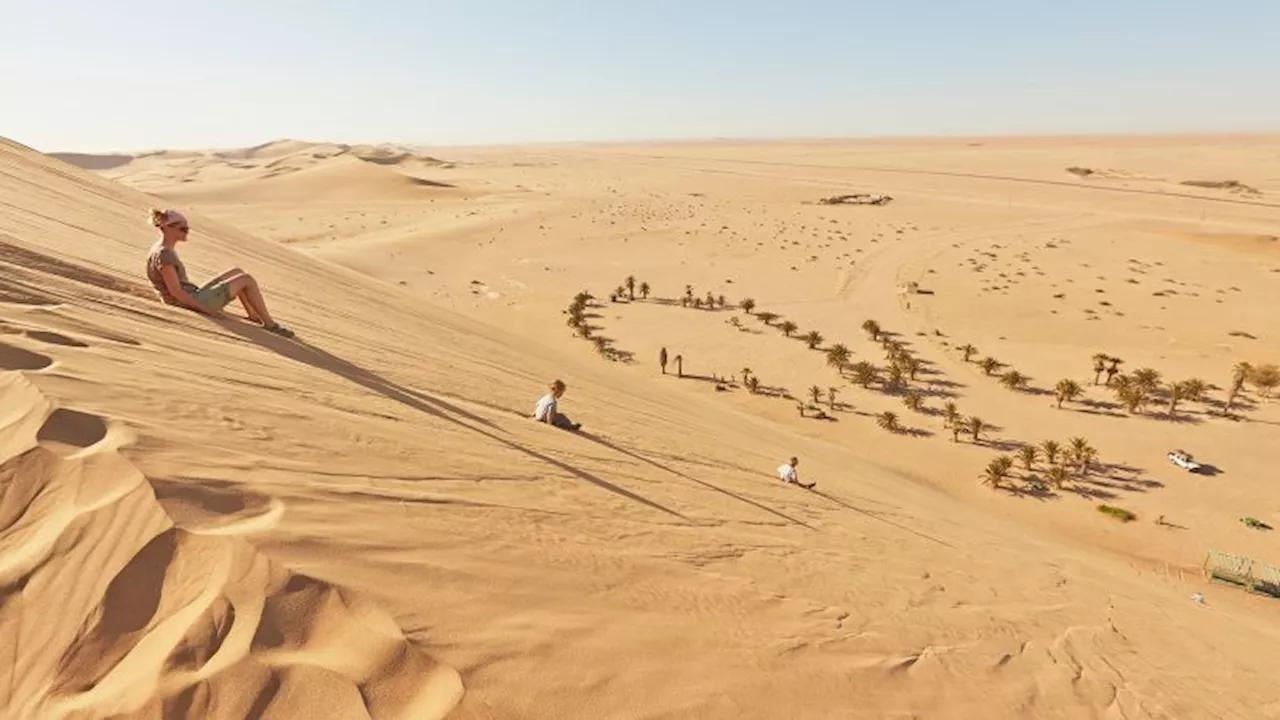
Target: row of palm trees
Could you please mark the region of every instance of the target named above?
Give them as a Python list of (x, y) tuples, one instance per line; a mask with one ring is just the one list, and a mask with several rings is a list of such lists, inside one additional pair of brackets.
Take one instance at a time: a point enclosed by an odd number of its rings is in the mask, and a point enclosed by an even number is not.
[(723, 308), (727, 307), (728, 301), (724, 295), (716, 296), (709, 290), (704, 298), (695, 296), (692, 285), (685, 285), (685, 293), (681, 298), (681, 303), (682, 307), (692, 307), (696, 309), (714, 309), (718, 307)]
[(1052, 440), (1047, 440), (1037, 445), (1030, 444), (1022, 446), (1015, 457), (1010, 455), (1002, 455), (992, 459), (984, 469), (982, 475), (983, 483), (997, 490), (1011, 476), (1016, 460), (1020, 460), (1028, 474), (1036, 470), (1036, 463), (1043, 457), (1046, 464), (1045, 477), (1056, 489), (1061, 489), (1073, 475), (1080, 478), (1086, 477), (1097, 460), (1097, 451), (1083, 437), (1072, 437), (1065, 447)]
[(624, 353), (613, 348), (611, 340), (606, 337), (594, 334), (595, 328), (587, 322), (586, 311), (593, 297), (588, 291), (583, 291), (576, 294), (565, 312), (567, 316), (566, 323), (574, 331), (576, 335), (592, 343), (594, 347), (601, 357), (611, 360), (621, 360), (629, 357), (629, 353)]

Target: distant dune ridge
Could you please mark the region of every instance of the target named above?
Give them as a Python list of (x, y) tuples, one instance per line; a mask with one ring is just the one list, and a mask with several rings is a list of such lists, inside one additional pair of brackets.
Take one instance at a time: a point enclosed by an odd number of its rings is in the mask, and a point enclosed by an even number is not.
[[(0, 140), (0, 718), (482, 719), (539, 717), (1073, 719), (1280, 718), (1280, 691), (1268, 660), (1280, 640), (1276, 600), (1203, 580), (1199, 567), (1210, 549), (1275, 565), (1276, 494), (1280, 279), (1278, 137), (727, 142), (433, 150), (283, 140), (249, 148), (70, 157), (93, 171)], [(150, 206), (179, 207), (193, 223), (181, 256), (196, 282), (234, 265), (257, 276), (273, 314), (299, 334), (287, 341), (242, 320), (220, 321), (158, 303), (140, 267), (155, 234), (145, 221)], [(571, 434), (530, 420), (533, 405), (556, 377), (569, 385), (561, 406), (585, 431)], [(881, 206), (821, 206), (816, 198), (855, 193), (892, 196)], [(777, 467), (793, 455), (811, 492), (778, 482)], [(1238, 178), (1252, 193), (1180, 184), (1187, 178)], [(1167, 459), (1172, 447), (1191, 453), (1203, 472), (1190, 473)]]

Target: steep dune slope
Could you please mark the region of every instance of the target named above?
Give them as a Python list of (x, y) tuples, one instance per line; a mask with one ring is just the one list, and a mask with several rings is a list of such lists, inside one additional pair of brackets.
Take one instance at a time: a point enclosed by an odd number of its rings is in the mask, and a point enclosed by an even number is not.
[[(0, 454), (6, 461), (0, 512), (0, 626), (6, 632), (5, 715), (287, 717), (431, 717), (457, 698), (456, 667), (468, 691), (451, 717), (882, 717), (896, 713), (933, 717), (1244, 717), (1280, 713), (1280, 699), (1261, 659), (1278, 635), (1258, 601), (1224, 593), (1208, 609), (1186, 601), (1195, 583), (1180, 572), (1074, 548), (948, 497), (851, 449), (876, 439), (840, 444), (597, 360), (549, 335), (539, 344), (430, 306), (396, 288), (193, 215), (193, 239), (182, 255), (194, 277), (237, 263), (259, 276), (275, 313), (300, 333), (289, 342), (241, 323), (222, 324), (156, 303), (137, 280), (150, 231), (141, 220), (152, 199), (7, 143), (0, 147)], [(569, 380), (566, 408), (592, 432), (578, 437), (535, 425), (523, 417), (548, 378)], [(820, 494), (780, 487), (768, 474), (789, 453), (803, 456)]]

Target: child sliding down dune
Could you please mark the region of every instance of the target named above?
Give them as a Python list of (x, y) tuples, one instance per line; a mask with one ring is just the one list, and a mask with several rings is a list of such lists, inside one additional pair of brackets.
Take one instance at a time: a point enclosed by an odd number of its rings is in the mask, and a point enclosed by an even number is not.
[(539, 399), (534, 412), (534, 419), (554, 426), (563, 429), (574, 431), (580, 430), (582, 424), (572, 422), (568, 417), (558, 412), (558, 399), (563, 396), (566, 389), (565, 383), (557, 379), (552, 382), (549, 387), (550, 392)]
[(788, 462), (781, 465), (778, 469), (779, 476), (784, 484), (795, 484), (805, 489), (809, 489), (815, 486), (816, 482), (805, 484), (799, 480), (797, 467), (798, 463), (798, 458), (792, 457)]
[(239, 299), (249, 319), (262, 325), (266, 330), (285, 337), (292, 337), (294, 333), (272, 319), (256, 280), (238, 267), (225, 271), (199, 287), (188, 281), (185, 269), (176, 252), (176, 243), (188, 240), (190, 227), (186, 218), (179, 211), (151, 209), (149, 222), (160, 231), (161, 238), (150, 250), (147, 260), (147, 276), (163, 303), (180, 306), (217, 318), (231, 318), (223, 309), (233, 299)]

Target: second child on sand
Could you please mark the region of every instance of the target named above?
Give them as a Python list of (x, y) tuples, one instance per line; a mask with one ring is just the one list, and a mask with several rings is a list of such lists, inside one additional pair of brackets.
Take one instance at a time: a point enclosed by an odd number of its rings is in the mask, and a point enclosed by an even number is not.
[(581, 429), (581, 424), (572, 422), (569, 418), (558, 411), (558, 402), (566, 390), (566, 384), (558, 379), (552, 382), (549, 387), (550, 392), (539, 399), (534, 412), (534, 419), (540, 422), (546, 423), (562, 429), (577, 431)]
[(798, 467), (798, 458), (792, 457), (785, 463), (778, 468), (778, 473), (780, 478), (784, 484), (795, 484), (805, 489), (810, 489), (816, 485), (816, 481), (808, 484), (802, 483), (799, 479), (797, 465)]

